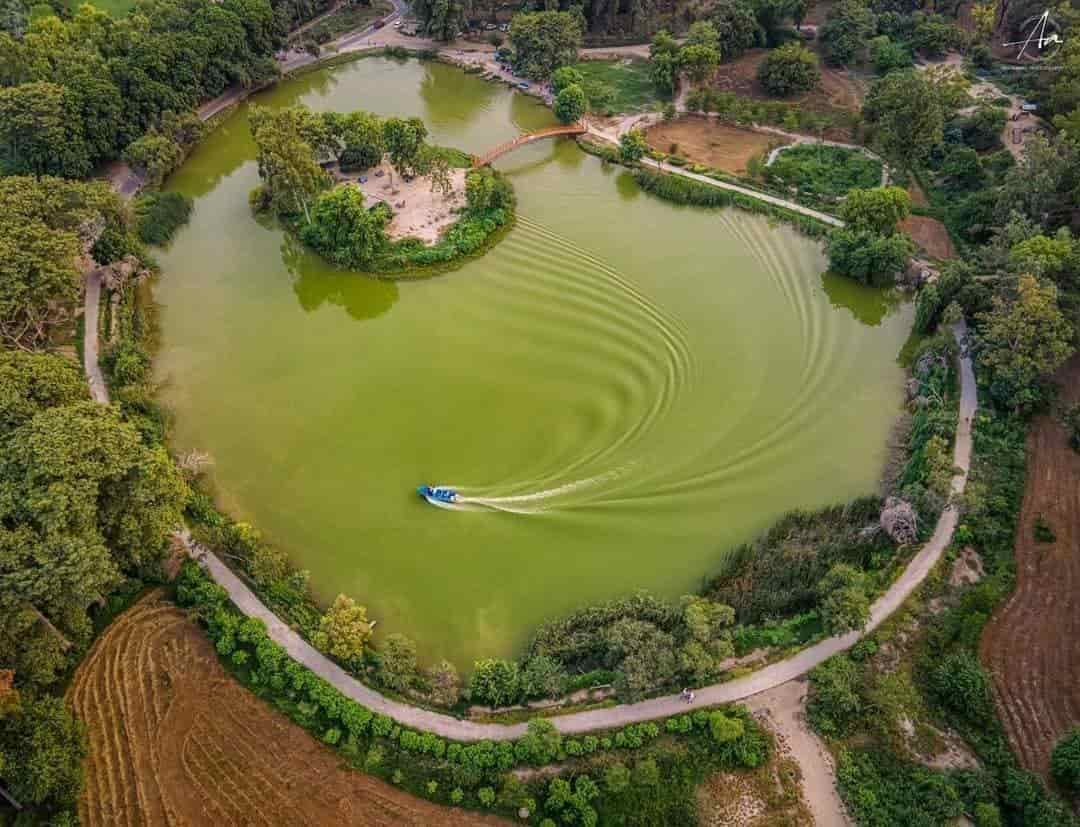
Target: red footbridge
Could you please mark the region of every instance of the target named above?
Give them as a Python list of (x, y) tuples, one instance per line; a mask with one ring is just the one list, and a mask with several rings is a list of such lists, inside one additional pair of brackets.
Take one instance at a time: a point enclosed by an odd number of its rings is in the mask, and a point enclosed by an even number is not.
[(586, 122), (582, 120), (572, 124), (551, 127), (520, 135), (513, 139), (497, 146), (482, 155), (473, 156), (473, 169), (486, 166), (498, 158), (522, 146), (536, 141), (560, 136), (577, 135), (584, 134), (587, 130)]

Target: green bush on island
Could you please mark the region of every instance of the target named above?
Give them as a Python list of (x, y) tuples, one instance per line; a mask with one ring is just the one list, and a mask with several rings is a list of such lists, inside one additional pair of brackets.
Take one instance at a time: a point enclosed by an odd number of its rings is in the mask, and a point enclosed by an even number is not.
[(253, 209), (273, 211), (310, 247), (338, 267), (381, 273), (390, 273), (445, 264), (483, 250), (500, 228), (510, 224), (515, 201), (508, 181), (489, 167), (465, 174), (466, 205), (456, 220), (433, 245), (408, 237), (393, 242), (386, 232), (394, 214), (386, 201), (370, 206), (362, 191), (350, 182), (335, 186), (323, 166), (336, 164), (342, 169), (364, 170), (379, 163), (385, 156), (395, 175), (406, 177), (420, 176), (429, 179), (433, 192), (450, 193), (453, 187), (451, 169), (470, 166), (470, 157), (459, 151), (427, 144), (427, 128), (419, 118), (380, 118), (365, 112), (316, 114), (299, 105), (274, 112), (253, 106), (249, 121), (257, 148), (261, 185), (250, 194)]

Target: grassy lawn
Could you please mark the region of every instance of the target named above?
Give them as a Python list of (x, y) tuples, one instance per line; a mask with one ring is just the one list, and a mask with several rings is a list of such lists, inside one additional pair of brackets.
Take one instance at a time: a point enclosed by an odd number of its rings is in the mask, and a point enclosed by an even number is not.
[(311, 39), (318, 43), (325, 43), (351, 31), (365, 28), (377, 19), (389, 14), (392, 10), (392, 5), (384, 0), (375, 0), (371, 6), (354, 5), (344, 6), (329, 16), (304, 31), (299, 37), (304, 40)]
[(649, 77), (649, 63), (643, 60), (593, 60), (578, 63), (575, 67), (583, 76), (586, 82), (601, 82), (611, 86), (615, 93), (614, 103), (612, 108), (614, 112), (635, 112), (654, 109), (658, 102), (669, 100), (668, 96), (661, 96), (654, 87)]
[(804, 144), (784, 151), (767, 170), (766, 177), (774, 182), (778, 179), (787, 185), (792, 185), (819, 196), (839, 197), (845, 195), (851, 188), (872, 188), (880, 185), (882, 169), (881, 163), (855, 150), (816, 144)]

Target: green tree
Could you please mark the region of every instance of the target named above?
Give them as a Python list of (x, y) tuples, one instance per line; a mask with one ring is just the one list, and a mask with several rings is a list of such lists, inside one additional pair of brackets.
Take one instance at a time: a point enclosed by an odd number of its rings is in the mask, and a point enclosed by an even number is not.
[(620, 159), (626, 164), (636, 164), (650, 149), (643, 133), (640, 129), (632, 129), (620, 135), (619, 146)]
[(576, 84), (567, 85), (556, 97), (554, 104), (554, 112), (557, 118), (563, 123), (572, 123), (580, 120), (584, 115), (588, 106), (588, 102), (584, 90)]
[(897, 274), (902, 272), (916, 249), (910, 237), (900, 231), (888, 237), (870, 231), (841, 228), (830, 232), (826, 245), (830, 270), (870, 286), (887, 286), (893, 283)]
[(304, 132), (310, 121), (310, 113), (303, 107), (292, 107), (283, 110), (271, 111), (253, 105), (249, 115), (249, 122), (256, 149), (260, 176), (264, 183), (264, 196), (268, 205), (281, 214), (303, 214), (307, 223), (311, 222), (311, 205), (318, 194), (329, 186), (329, 177), (317, 162), (313, 148), (305, 138)]
[(669, 94), (673, 92), (678, 73), (678, 58), (679, 44), (667, 30), (661, 30), (654, 37), (650, 46), (650, 77), (654, 85), (661, 93)]
[(88, 396), (85, 378), (80, 370), (68, 360), (49, 353), (31, 354), (10, 350), (0, 350), (0, 439), (27, 422), (41, 410), (86, 400)]
[(875, 126), (875, 138), (884, 154), (897, 159), (907, 166), (924, 161), (932, 149), (940, 143), (943, 135), (944, 109), (937, 91), (920, 71), (908, 70), (891, 72), (872, 84), (863, 107), (864, 118)]
[(742, 738), (745, 732), (745, 726), (742, 720), (736, 717), (732, 717), (722, 710), (715, 710), (709, 714), (709, 731), (714, 742), (719, 745), (726, 744)]
[(933, 698), (953, 716), (975, 727), (981, 728), (991, 725), (995, 718), (988, 677), (982, 668), (976, 655), (966, 650), (961, 650), (937, 659), (928, 676), (928, 687)]
[(910, 66), (912, 62), (911, 52), (901, 43), (893, 41), (886, 34), (869, 40), (868, 46), (870, 59), (879, 74), (886, 74), (894, 70), (902, 69)]
[(868, 586), (866, 575), (850, 565), (839, 563), (832, 566), (819, 583), (818, 590), (822, 620), (829, 633), (837, 634), (863, 628), (870, 618), (870, 602), (867, 590)]
[(466, 176), (466, 200), (470, 210), (507, 209), (513, 204), (513, 192), (508, 182), (488, 167), (483, 167), (469, 172)]
[(371, 635), (372, 627), (367, 618), (365, 607), (356, 603), (353, 599), (343, 594), (339, 594), (335, 601), (320, 619), (318, 631), (313, 636), (313, 642), (317, 648), (344, 662), (351, 664), (359, 664), (363, 657), (366, 645)]
[(870, 37), (875, 33), (877, 25), (876, 15), (866, 6), (856, 0), (842, 0), (829, 10), (826, 21), (819, 33), (826, 62), (835, 65), (841, 65), (849, 63), (861, 53)]
[(557, 660), (547, 655), (536, 655), (526, 660), (521, 676), (521, 686), (522, 694), (527, 698), (553, 698), (558, 697), (562, 694), (567, 675), (565, 670)]
[(569, 66), (564, 66), (554, 71), (552, 75), (551, 82), (552, 90), (556, 95), (566, 87), (575, 84), (584, 88), (585, 80), (580, 71), (573, 67)]
[(850, 230), (871, 232), (879, 235), (888, 236), (896, 232), (898, 223), (910, 215), (910, 197), (904, 188), (893, 186), (866, 189), (853, 189), (849, 191), (840, 209), (840, 216)]
[(3, 774), (10, 792), (24, 804), (44, 809), (74, 807), (82, 785), (82, 764), (87, 754), (87, 742), (83, 725), (71, 715), (61, 698), (46, 695), (38, 698), (24, 699), (16, 712), (0, 720), (0, 756), (3, 760)]
[(991, 395), (1001, 404), (1019, 412), (1029, 412), (1043, 397), (1042, 380), (1063, 364), (1073, 350), (1071, 328), (1058, 307), (1058, 290), (1052, 283), (1040, 283), (1033, 275), (1021, 275), (1013, 297), (994, 296), (992, 310), (978, 315), (980, 325), (977, 340), (977, 359), (989, 374)]
[(1051, 773), (1055, 781), (1072, 794), (1080, 790), (1080, 726), (1074, 726), (1069, 732), (1062, 736), (1053, 749), (1050, 765)]
[(678, 54), (678, 66), (680, 70), (697, 83), (701, 83), (707, 80), (714, 72), (720, 61), (720, 53), (715, 46), (702, 44), (691, 44), (683, 47)]
[(418, 0), (411, 7), (412, 12), (417, 18), (419, 22), (419, 30), (434, 39), (445, 42), (452, 41), (462, 29), (466, 21), (466, 5), (460, 0)]
[(357, 186), (341, 185), (320, 195), (313, 208), (311, 221), (301, 229), (302, 240), (331, 262), (342, 267), (363, 269), (371, 265), (386, 246), (386, 227), (392, 217), (389, 210), (383, 203), (370, 210), (366, 207), (363, 193)]
[(521, 691), (519, 667), (515, 662), (499, 659), (486, 659), (475, 662), (469, 685), (471, 697), (474, 702), (490, 705), (496, 707), (514, 704), (519, 700)]
[(809, 91), (820, 83), (820, 73), (817, 56), (798, 43), (788, 43), (769, 52), (765, 59), (759, 64), (758, 79), (767, 92), (773, 95), (783, 97)]
[(402, 176), (415, 173), (424, 156), (425, 141), (428, 134), (425, 124), (418, 118), (407, 119), (392, 117), (383, 121), (383, 137), (391, 166)]
[(729, 60), (739, 57), (747, 50), (763, 43), (765, 35), (751, 6), (742, 0), (721, 0), (713, 7), (711, 19), (717, 34), (717, 46), (722, 57)]
[(0, 88), (0, 168), (14, 174), (59, 175), (76, 178), (90, 172), (91, 162), (81, 131), (81, 122), (72, 111), (72, 101), (65, 87), (52, 83), (27, 83), (9, 88)]
[(807, 0), (753, 0), (753, 6), (759, 25), (765, 34), (766, 45), (776, 46), (783, 42), (786, 36), (788, 20), (794, 20), (801, 21), (808, 5)]
[(630, 698), (634, 698), (652, 687), (666, 683), (673, 677), (678, 667), (674, 637), (648, 622), (624, 617), (604, 629), (603, 638), (607, 648), (607, 666), (620, 672), (616, 684), (620, 691)]
[(541, 718), (534, 718), (528, 722), (526, 734), (520, 738), (518, 743), (527, 761), (537, 766), (544, 766), (553, 762), (558, 755), (562, 747), (562, 737), (551, 721)]
[(1023, 158), (1007, 172), (997, 199), (996, 219), (1003, 224), (1012, 212), (1018, 212), (1046, 228), (1055, 228), (1067, 222), (1075, 203), (1077, 181), (1080, 176), (1080, 150), (1062, 135), (1050, 140), (1041, 135), (1035, 135), (1025, 142)]
[(411, 688), (416, 679), (418, 671), (416, 645), (411, 639), (400, 633), (393, 633), (388, 636), (378, 651), (378, 678), (383, 685), (400, 692), (404, 692)]
[(343, 116), (340, 126), (340, 139), (342, 146), (339, 156), (339, 160), (342, 170), (362, 170), (378, 165), (385, 151), (382, 121), (376, 116), (368, 112), (358, 111)]
[(534, 80), (545, 80), (551, 77), (557, 68), (576, 63), (583, 34), (582, 19), (579, 15), (568, 12), (552, 11), (541, 11), (514, 14), (509, 32), (514, 51), (514, 68), (517, 73)]
[(152, 188), (159, 186), (167, 175), (175, 169), (182, 159), (183, 151), (179, 145), (166, 136), (152, 131), (128, 145), (123, 152), (124, 159), (135, 171), (143, 177), (147, 185)]

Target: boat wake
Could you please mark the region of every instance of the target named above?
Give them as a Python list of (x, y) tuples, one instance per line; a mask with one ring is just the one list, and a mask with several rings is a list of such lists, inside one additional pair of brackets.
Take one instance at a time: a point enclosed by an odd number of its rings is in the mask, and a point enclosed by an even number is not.
[[(618, 469), (600, 475), (559, 485), (545, 490), (527, 493), (499, 496), (480, 490), (470, 491), (457, 486), (438, 486), (455, 489), (457, 493), (454, 503), (434, 503), (446, 508), (462, 510), (494, 510), (520, 514), (539, 514), (565, 504), (561, 499), (572, 495), (579, 495), (591, 488), (595, 489), (619, 477), (625, 469)], [(579, 496), (575, 496), (574, 505), (579, 506), (583, 503)]]

